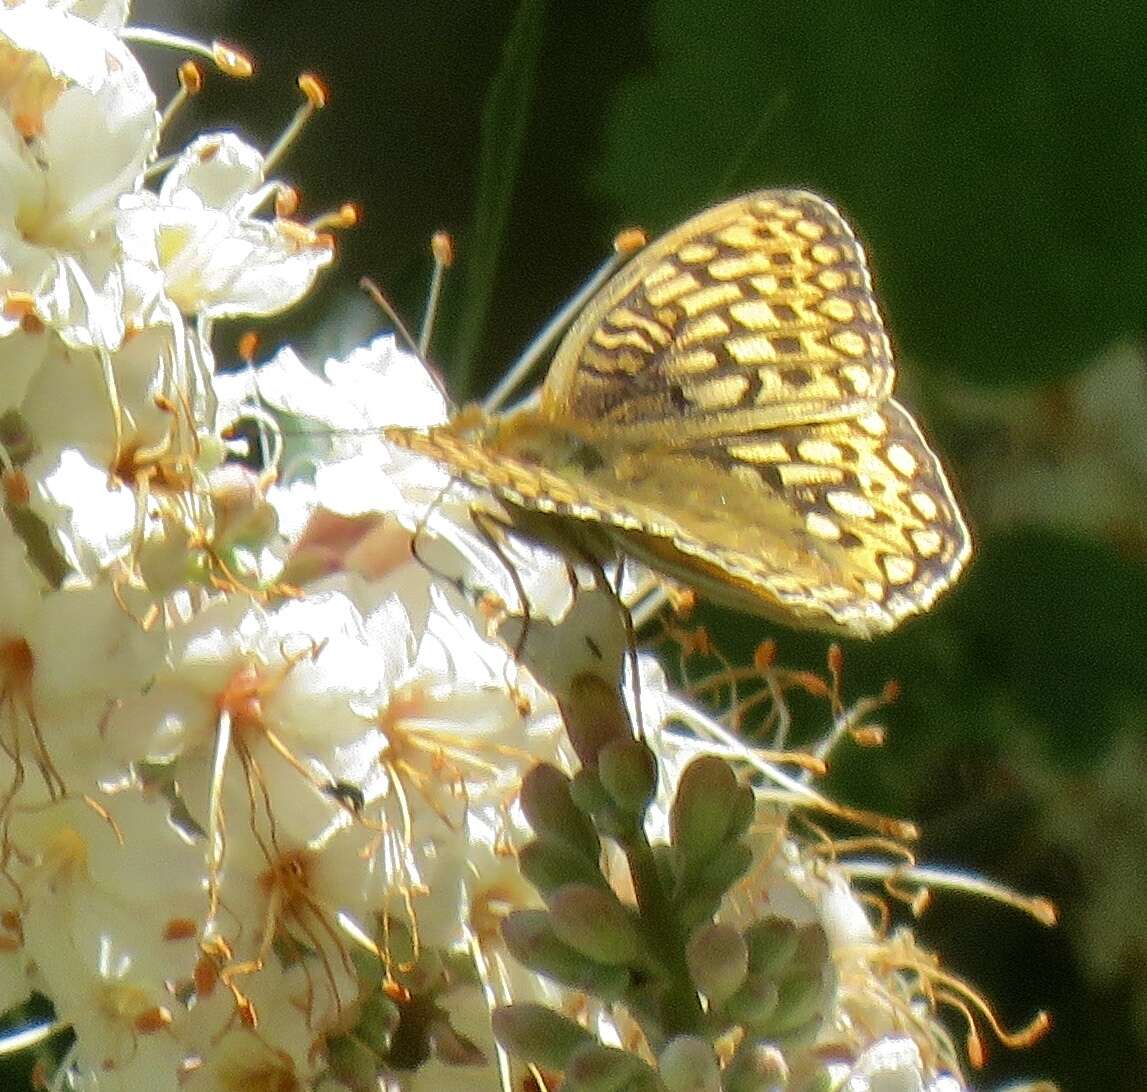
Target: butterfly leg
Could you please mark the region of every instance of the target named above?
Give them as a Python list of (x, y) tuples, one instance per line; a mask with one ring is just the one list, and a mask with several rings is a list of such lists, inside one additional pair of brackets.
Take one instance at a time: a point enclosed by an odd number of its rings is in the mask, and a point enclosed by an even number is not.
[(506, 554), (494, 529), (504, 526), (494, 516), (476, 507), (472, 507), (470, 513), (475, 527), (492, 552), (506, 571), (515, 590), (519, 603), (522, 622), (521, 631), (515, 643), (512, 656), (516, 662), (520, 660), (528, 638), (531, 619), (531, 612), (528, 594), (516, 568)]

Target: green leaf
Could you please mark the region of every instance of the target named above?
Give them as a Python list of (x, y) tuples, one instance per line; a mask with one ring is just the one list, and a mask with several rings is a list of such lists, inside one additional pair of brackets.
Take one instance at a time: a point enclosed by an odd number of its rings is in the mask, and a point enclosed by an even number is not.
[(465, 389), (473, 357), (484, 336), (499, 261), (515, 191), (536, 85), (536, 77), (547, 7), (546, 0), (521, 0), (504, 46), (501, 66), (490, 86), (482, 118), (480, 155), (474, 216), (466, 236), (467, 257), (461, 268), (464, 301), (458, 324), (453, 363)]

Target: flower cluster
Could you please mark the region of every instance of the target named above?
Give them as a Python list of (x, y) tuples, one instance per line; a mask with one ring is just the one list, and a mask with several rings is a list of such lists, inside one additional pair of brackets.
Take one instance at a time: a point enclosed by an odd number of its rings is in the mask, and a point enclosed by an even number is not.
[[(650, 656), (636, 657), (623, 687), (627, 642), (614, 597), (576, 587), (565, 560), (497, 532), (441, 469), (380, 439), (383, 425), (428, 425), (446, 418), (446, 403), (418, 360), (384, 337), (315, 373), (286, 351), (256, 372), (216, 376), (210, 335), (216, 317), (272, 315), (299, 300), (334, 253), (325, 218), (299, 222), (295, 191), (267, 177), (286, 140), (265, 155), (228, 132), (205, 133), (170, 155), (162, 149), (165, 123), (201, 77), (185, 65), (178, 100), (162, 112), (128, 42), (165, 37), (125, 27), (127, 3), (30, 1), (0, 5), (0, 739), (0, 1011), (41, 994), (73, 1037), (51, 1080), (55, 1088), (205, 1092), (403, 1087), (508, 1087), (561, 1069), (569, 1088), (962, 1088), (959, 1057), (933, 1015), (932, 964), (903, 937), (883, 937), (868, 920), (841, 864), (790, 828), (789, 815), (808, 807), (856, 820), (782, 765), (818, 766), (808, 755), (767, 759), (670, 687)], [(832, 741), (859, 732), (871, 704), (845, 709), (832, 687)], [(234, 439), (237, 419), (252, 421), (260, 453)], [(241, 75), (242, 57), (215, 46), (216, 62)], [(780, 712), (787, 682), (762, 666)], [(304, 77), (305, 114), (323, 99), (317, 83)]]

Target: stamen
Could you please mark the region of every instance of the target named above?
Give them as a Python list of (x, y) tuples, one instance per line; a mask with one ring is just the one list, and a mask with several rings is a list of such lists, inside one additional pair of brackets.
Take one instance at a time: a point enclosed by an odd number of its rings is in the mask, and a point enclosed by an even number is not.
[(324, 229), (343, 230), (356, 226), (361, 222), (362, 214), (358, 206), (350, 202), (342, 204), (335, 212), (326, 213), (314, 219), (307, 224), (308, 228), (316, 233)]
[(297, 190), (293, 187), (284, 183), (279, 183), (276, 190), (274, 204), (274, 212), (277, 219), (291, 219), (296, 213), (299, 206), (299, 195)]
[(904, 880), (924, 886), (939, 887), (984, 897), (1011, 907), (1029, 915), (1041, 924), (1050, 927), (1058, 922), (1058, 909), (1052, 901), (1042, 896), (1028, 896), (1006, 886), (979, 876), (937, 867), (910, 866), (896, 865), (881, 861), (864, 859), (860, 860), (842, 860), (837, 863), (848, 875), (856, 879)]
[(160, 130), (165, 129), (177, 113), (188, 100), (201, 92), (203, 84), (203, 76), (200, 68), (194, 61), (185, 61), (179, 66), (178, 75), (180, 87), (162, 113), (160, 123)]
[(304, 72), (298, 79), (298, 85), (305, 97), (305, 101), (299, 108), (283, 133), (265, 156), (263, 168), (265, 174), (270, 174), (279, 161), (284, 156), (313, 114), (326, 105), (328, 98), (326, 90), (316, 76)]
[(260, 346), (260, 335), (258, 331), (250, 330), (241, 334), (237, 343), (237, 355), (246, 365), (251, 366)]
[(29, 315), (39, 319), (36, 309), (35, 297), (30, 293), (12, 290), (7, 290), (4, 295), (3, 310), (5, 317), (23, 322)]
[(249, 78), (255, 68), (249, 57), (241, 51), (218, 40), (207, 43), (168, 31), (146, 27), (125, 27), (121, 33), (123, 40), (183, 50), (207, 58), (223, 73), (234, 78)]
[(604, 284), (645, 242), (645, 234), (637, 229), (630, 229), (619, 234), (614, 241), (613, 252), (534, 338), (483, 402), (483, 408), (489, 413), (501, 408), (510, 395), (525, 379), (559, 334), (567, 328), (575, 317)]
[(438, 308), (445, 272), (454, 264), (454, 249), (452, 237), (444, 231), (438, 231), (432, 236), (431, 248), (434, 264), (429, 294), (418, 341), (419, 355), (425, 357), (428, 352)]

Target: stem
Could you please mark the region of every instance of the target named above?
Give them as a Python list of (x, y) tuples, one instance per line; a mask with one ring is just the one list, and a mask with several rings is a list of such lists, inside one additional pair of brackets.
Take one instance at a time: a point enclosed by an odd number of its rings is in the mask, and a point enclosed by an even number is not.
[(642, 1021), (644, 1030), (654, 1046), (682, 1034), (705, 1035), (705, 1021), (699, 998), (691, 980), (685, 958), (687, 937), (681, 935), (680, 924), (664, 890), (651, 847), (642, 828), (638, 825), (623, 843), (643, 927), (652, 950), (656, 953), (661, 970), (669, 975), (668, 989), (657, 997), (657, 1010), (649, 1014), (656, 1022), (656, 1028), (648, 1027), (649, 1020)]

